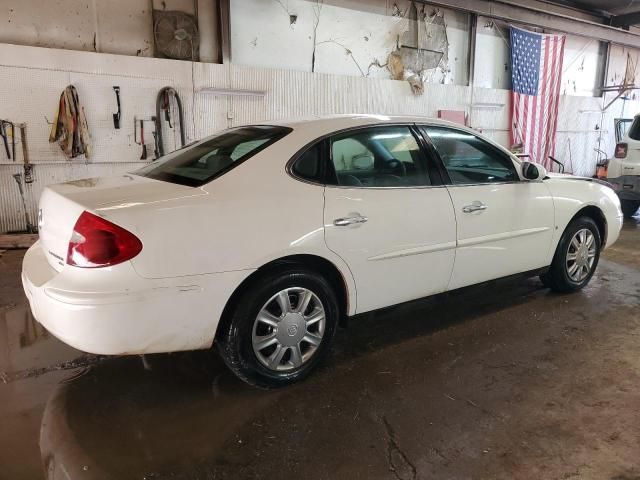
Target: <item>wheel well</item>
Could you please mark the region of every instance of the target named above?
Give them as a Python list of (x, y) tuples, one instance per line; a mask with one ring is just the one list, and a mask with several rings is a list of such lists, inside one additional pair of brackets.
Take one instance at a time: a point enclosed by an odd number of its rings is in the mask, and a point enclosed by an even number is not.
[[(317, 255), (299, 254), (280, 258), (272, 261), (262, 266), (246, 278), (235, 290), (227, 302), (220, 319), (220, 325), (230, 318), (236, 305), (242, 293), (265, 274), (287, 269), (293, 267), (300, 267), (311, 270), (322, 275), (330, 284), (334, 289), (337, 296), (340, 308), (340, 325), (345, 326), (347, 317), (348, 307), (348, 292), (346, 283), (342, 275), (335, 265), (329, 261)], [(217, 332), (222, 330), (219, 325)]]
[(585, 216), (591, 218), (596, 224), (598, 228), (600, 234), (602, 246), (603, 248), (605, 246), (607, 237), (607, 224), (606, 219), (602, 211), (598, 207), (594, 206), (586, 206), (577, 212), (571, 220), (572, 221), (579, 217)]

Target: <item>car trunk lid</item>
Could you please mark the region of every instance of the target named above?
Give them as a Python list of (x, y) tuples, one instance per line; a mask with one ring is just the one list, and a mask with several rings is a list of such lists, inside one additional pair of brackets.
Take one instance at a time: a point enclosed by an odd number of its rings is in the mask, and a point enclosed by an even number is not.
[(199, 189), (127, 174), (116, 177), (94, 178), (73, 181), (46, 187), (40, 199), (38, 217), (39, 237), (49, 263), (55, 270), (60, 271), (66, 264), (67, 249), (76, 222), (84, 210), (91, 211), (109, 220), (109, 212), (149, 203), (168, 200), (186, 196), (202, 195), (206, 193)]

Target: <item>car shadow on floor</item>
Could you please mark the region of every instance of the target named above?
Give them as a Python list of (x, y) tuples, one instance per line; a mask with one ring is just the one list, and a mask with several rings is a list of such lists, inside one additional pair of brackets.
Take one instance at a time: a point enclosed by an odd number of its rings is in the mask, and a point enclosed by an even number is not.
[[(188, 478), (195, 478), (194, 467), (219, 456), (221, 451), (247, 423), (255, 422), (269, 411), (300, 407), (297, 399), (326, 396), (337, 377), (342, 389), (357, 388), (349, 378), (349, 369), (362, 358), (380, 351), (393, 350), (396, 345), (489, 315), (494, 315), (531, 301), (532, 297), (550, 295), (537, 279), (516, 278), (497, 281), (355, 317), (347, 329), (339, 329), (332, 354), (305, 383), (274, 391), (264, 391), (245, 385), (231, 374), (214, 352), (187, 352), (165, 355), (113, 358), (78, 372), (58, 387), (48, 401), (43, 417), (40, 444), (42, 459), (49, 478), (160, 478), (170, 472), (171, 479), (178, 472), (190, 472)], [(270, 424), (261, 419), (259, 428), (268, 433)]]
[(528, 278), (521, 275), (514, 276), (468, 287), (357, 316), (351, 319), (348, 334), (343, 336), (338, 332), (339, 339), (336, 349), (348, 357), (354, 357), (417, 337), (430, 334), (457, 324), (471, 321), (476, 318), (499, 312), (530, 301), (534, 296), (547, 295), (557, 296), (544, 287), (537, 277)]

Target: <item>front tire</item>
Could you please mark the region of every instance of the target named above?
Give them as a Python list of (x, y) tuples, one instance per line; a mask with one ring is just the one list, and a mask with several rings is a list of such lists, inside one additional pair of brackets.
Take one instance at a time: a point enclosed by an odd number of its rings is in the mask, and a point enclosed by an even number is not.
[(547, 273), (540, 276), (543, 283), (553, 291), (561, 293), (571, 293), (579, 290), (588, 284), (598, 264), (601, 246), (601, 238), (597, 225), (590, 217), (579, 217), (570, 223), (563, 234), (558, 245), (551, 265)]
[(283, 271), (268, 273), (252, 281), (240, 296), (230, 316), (222, 321), (217, 339), (218, 350), (227, 366), (241, 379), (249, 384), (263, 388), (272, 388), (288, 385), (301, 380), (307, 376), (327, 353), (334, 336), (340, 312), (336, 295), (326, 279), (315, 272), (295, 267)]
[(633, 217), (640, 207), (640, 201), (628, 200), (621, 200), (621, 207), (624, 217), (628, 219)]

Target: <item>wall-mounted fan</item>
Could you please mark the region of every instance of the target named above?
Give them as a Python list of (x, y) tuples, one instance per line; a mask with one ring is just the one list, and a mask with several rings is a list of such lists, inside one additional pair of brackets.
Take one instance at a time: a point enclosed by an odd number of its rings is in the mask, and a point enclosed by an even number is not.
[(190, 60), (197, 61), (199, 58), (199, 35), (196, 18), (192, 15), (178, 11), (153, 10), (154, 28), (155, 56), (160, 57), (181, 60)]

